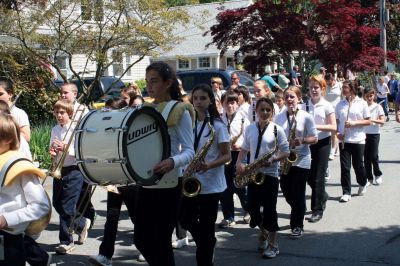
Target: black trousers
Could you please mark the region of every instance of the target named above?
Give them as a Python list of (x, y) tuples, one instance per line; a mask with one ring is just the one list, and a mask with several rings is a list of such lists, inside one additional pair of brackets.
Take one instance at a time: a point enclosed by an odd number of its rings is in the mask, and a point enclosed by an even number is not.
[(361, 144), (345, 143), (343, 150), (340, 144), (340, 155), (341, 177), (341, 183), (343, 194), (351, 195), (351, 174), (350, 176), (351, 165), (353, 166), (356, 176), (357, 183), (361, 186), (366, 186), (367, 181), (363, 159), (364, 154), (365, 144)]
[(137, 202), (135, 208), (135, 217), (134, 242), (137, 248), (145, 258), (149, 265), (154, 266), (171, 266), (175, 265), (174, 256), (171, 243), (172, 241), (172, 234), (176, 223), (178, 206), (181, 195), (181, 187), (179, 184), (177, 187), (164, 189), (152, 189), (140, 187), (138, 191)]
[(0, 266), (25, 266), (26, 250), (25, 252), (23, 236), (22, 234), (17, 235), (13, 235), (3, 231), (0, 231), (0, 235), (4, 237), (4, 243), (2, 243), (4, 247), (4, 260), (0, 260)]
[(222, 193), (221, 198), (221, 207), (223, 214), (225, 220), (229, 220), (233, 221), (235, 215), (234, 204), (234, 200), (233, 196), (236, 192), (240, 201), (242, 207), (244, 211), (248, 211), (247, 202), (248, 201), (247, 196), (247, 188), (235, 188), (233, 181), (235, 177), (236, 173), (236, 163), (239, 151), (232, 151), (231, 153), (232, 159), (230, 163), (226, 165), (224, 170), (227, 186), (226, 190)]
[(35, 240), (30, 237), (26, 235), (24, 235), (24, 245), (26, 253), (26, 261), (32, 266), (47, 266), (47, 263), (49, 258), (49, 254), (42, 248), (40, 246)]
[(182, 206), (180, 216), (180, 220), (182, 227), (188, 230), (192, 235), (197, 247), (196, 254), (197, 266), (208, 266), (213, 265), (213, 258), (216, 241), (215, 232), (215, 223), (217, 218), (218, 208), (218, 203), (220, 199), (220, 193), (213, 193), (211, 194), (200, 194), (195, 197), (184, 197), (182, 201)]
[(379, 150), (380, 134), (366, 134), (366, 141), (364, 153), (364, 158), (366, 174), (368, 180), (372, 182), (373, 180), (373, 176), (380, 176), (383, 174), (382, 173), (379, 166)]
[(291, 229), (294, 229), (296, 227), (303, 228), (304, 224), (303, 224), (306, 207), (305, 197), (306, 187), (306, 182), (308, 178), (309, 173), (309, 169), (299, 168), (301, 167), (292, 166), (289, 171), (287, 175), (282, 175), (280, 181), (281, 189), (285, 198), (287, 202), (291, 207), (290, 224)]
[(328, 196), (325, 190), (325, 177), (326, 171), (328, 167), (328, 163), (331, 147), (331, 137), (327, 137), (318, 141), (318, 143), (310, 146), (311, 156), (312, 159), (310, 172), (307, 181), (312, 190), (311, 201), (311, 209), (313, 213), (317, 212), (322, 214), (325, 209)]
[(134, 210), (136, 199), (136, 195), (137, 187), (130, 186), (119, 188), (120, 194), (109, 192), (107, 194), (107, 213), (106, 222), (104, 228), (104, 236), (101, 244), (99, 249), (99, 253), (111, 259), (114, 253), (115, 242), (118, 228), (118, 225), (122, 204), (124, 202), (127, 208), (131, 220), (134, 224)]
[[(271, 232), (275, 232), (279, 230), (277, 212), (276, 208), (279, 186), (279, 181), (277, 177), (273, 177), (268, 175), (264, 175), (264, 183), (261, 185), (257, 185), (253, 183), (248, 185), (248, 207), (249, 213), (251, 217), (250, 223), (250, 227), (254, 228), (259, 225), (262, 225), (262, 227)], [(264, 206), (262, 214), (259, 207)]]

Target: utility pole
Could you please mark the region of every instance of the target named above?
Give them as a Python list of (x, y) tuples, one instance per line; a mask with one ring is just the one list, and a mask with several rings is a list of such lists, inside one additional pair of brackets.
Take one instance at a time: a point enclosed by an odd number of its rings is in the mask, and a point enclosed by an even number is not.
[(383, 61), (383, 70), (387, 70), (388, 66), (387, 65), (387, 51), (386, 32), (386, 23), (388, 20), (389, 19), (385, 4), (385, 0), (380, 0), (380, 45), (384, 52)]

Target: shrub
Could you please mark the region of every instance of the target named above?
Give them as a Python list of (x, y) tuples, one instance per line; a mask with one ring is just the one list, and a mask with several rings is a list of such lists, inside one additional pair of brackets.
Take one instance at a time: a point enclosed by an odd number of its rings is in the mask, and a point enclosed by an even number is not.
[(31, 131), (30, 147), (32, 154), (33, 160), (40, 162), (40, 168), (45, 169), (49, 169), (52, 163), (52, 159), (49, 153), (49, 144), (50, 140), (51, 130), (54, 125), (54, 121), (44, 122), (33, 127)]

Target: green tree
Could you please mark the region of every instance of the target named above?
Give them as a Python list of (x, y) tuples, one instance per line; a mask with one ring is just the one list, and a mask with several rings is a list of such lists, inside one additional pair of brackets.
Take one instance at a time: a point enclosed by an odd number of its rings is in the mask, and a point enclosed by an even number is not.
[[(85, 91), (86, 99), (89, 100), (91, 88), (97, 85), (101, 77), (109, 66), (110, 66), (118, 59), (110, 55), (114, 52), (128, 56), (137, 55), (138, 59), (130, 63), (121, 76), (125, 74), (131, 67), (148, 55), (157, 55), (158, 51), (167, 51), (180, 40), (173, 33), (173, 29), (179, 24), (186, 24), (189, 19), (187, 13), (179, 8), (170, 8), (164, 0), (116, 0), (112, 1), (96, 0), (63, 0), (49, 1), (45, 3), (27, 0), (19, 2), (17, 8), (11, 9), (4, 8), (0, 9), (0, 31), (15, 38), (19, 43), (25, 53), (35, 58), (39, 61), (54, 67), (65, 82), (67, 78), (56, 62), (61, 56), (68, 59), (70, 69), (76, 78), (81, 79), (87, 72), (90, 65), (94, 66), (95, 80)], [(78, 58), (83, 59), (83, 71), (77, 71), (72, 62)]]

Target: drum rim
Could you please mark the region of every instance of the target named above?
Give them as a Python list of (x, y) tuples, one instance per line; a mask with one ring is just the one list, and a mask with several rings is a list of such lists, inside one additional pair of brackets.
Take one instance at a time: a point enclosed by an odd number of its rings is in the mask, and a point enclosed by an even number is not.
[[(92, 180), (92, 179), (88, 173), (88, 171), (86, 168), (84, 163), (80, 162), (78, 162), (79, 160), (83, 160), (82, 155), (82, 144), (81, 146), (83, 132), (79, 132), (78, 137), (76, 134), (75, 137), (75, 155), (76, 161), (77, 159), (77, 164), (84, 178), (88, 181), (92, 183), (99, 183), (95, 180)], [(78, 130), (81, 130), (86, 124), (88, 120), (88, 118), (98, 111), (99, 110), (91, 110), (90, 112), (85, 115), (79, 125)]]
[[(161, 135), (164, 136), (163, 141), (163, 145), (162, 160), (169, 158), (171, 153), (171, 145), (169, 137), (168, 127), (162, 115), (155, 108), (148, 106), (143, 106), (136, 109), (134, 109), (133, 113), (129, 117), (126, 123), (126, 126), (130, 126), (136, 117), (143, 112), (153, 117), (158, 123), (158, 125)], [(157, 184), (160, 181), (164, 174), (153, 174), (152, 178), (145, 179), (140, 176), (134, 169), (131, 164), (131, 162), (128, 154), (127, 135), (129, 133), (129, 129), (123, 134), (122, 141), (122, 151), (128, 163), (125, 164), (127, 168), (129, 173), (131, 173), (132, 177), (138, 185), (145, 186), (149, 186)]]

